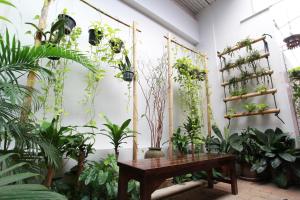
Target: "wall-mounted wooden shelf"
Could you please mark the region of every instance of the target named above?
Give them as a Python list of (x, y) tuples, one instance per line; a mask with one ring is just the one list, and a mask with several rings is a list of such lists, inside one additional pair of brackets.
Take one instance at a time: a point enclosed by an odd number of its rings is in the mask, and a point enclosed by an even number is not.
[[(229, 54), (231, 52), (235, 51), (244, 47), (245, 47), (245, 45), (241, 46), (237, 45), (233, 47), (232, 47), (230, 51), (227, 51), (223, 53), (222, 51), (222, 53), (218, 53), (218, 57), (220, 57), (224, 55)], [(262, 37), (252, 40), (251, 43), (252, 44), (256, 43), (260, 41), (265, 40), (266, 36), (262, 36)]]
[[(241, 82), (246, 80), (258, 78), (259, 77), (273, 74), (274, 71), (272, 70), (268, 70), (262, 73), (257, 75), (258, 74), (252, 73), (254, 74), (248, 74), (250, 75), (242, 79), (235, 81), (237, 82)], [(227, 81), (225, 82), (224, 82), (220, 85), (222, 86), (226, 86), (232, 84)]]
[(238, 96), (233, 96), (223, 99), (224, 102), (233, 101), (237, 100), (246, 99), (252, 97), (261, 96), (269, 94), (273, 94), (277, 92), (277, 89), (270, 89), (265, 92), (258, 92), (248, 93), (244, 95)]
[(242, 117), (249, 116), (259, 115), (272, 114), (276, 114), (280, 113), (280, 109), (269, 109), (264, 111), (258, 112), (246, 112), (238, 113), (231, 115), (226, 115), (223, 117), (229, 119)]
[[(232, 64), (228, 67), (220, 69), (220, 72), (224, 72), (223, 71), (238, 67), (240, 65), (234, 64)], [(255, 60), (259, 60), (263, 58), (267, 58), (270, 54), (268, 53), (266, 53), (262, 55), (257, 59)], [(242, 64), (246, 64), (249, 62), (246, 62)]]

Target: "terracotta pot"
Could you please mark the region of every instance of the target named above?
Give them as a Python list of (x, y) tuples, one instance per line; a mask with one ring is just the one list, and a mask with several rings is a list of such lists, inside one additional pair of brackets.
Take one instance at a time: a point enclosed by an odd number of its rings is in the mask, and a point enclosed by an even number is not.
[(164, 154), (162, 150), (160, 149), (162, 148), (156, 148), (150, 147), (147, 152), (146, 152), (144, 157), (145, 159), (152, 158), (157, 158), (164, 157)]

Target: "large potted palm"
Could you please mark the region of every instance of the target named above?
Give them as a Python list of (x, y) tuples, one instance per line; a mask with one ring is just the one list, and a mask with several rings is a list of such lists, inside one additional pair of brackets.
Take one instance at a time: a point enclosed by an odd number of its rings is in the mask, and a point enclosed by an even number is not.
[(142, 71), (143, 78), (146, 83), (142, 84), (140, 78), (139, 83), (146, 104), (145, 108), (145, 112), (143, 116), (145, 117), (148, 125), (151, 136), (151, 146), (145, 154), (145, 158), (152, 158), (163, 157), (164, 155), (161, 148), (161, 141), (163, 132), (164, 124), (163, 122), (164, 120), (165, 109), (167, 96), (167, 65), (165, 57), (162, 57), (157, 65), (152, 68), (151, 69), (152, 65), (147, 67), (145, 66), (142, 68), (148, 72)]

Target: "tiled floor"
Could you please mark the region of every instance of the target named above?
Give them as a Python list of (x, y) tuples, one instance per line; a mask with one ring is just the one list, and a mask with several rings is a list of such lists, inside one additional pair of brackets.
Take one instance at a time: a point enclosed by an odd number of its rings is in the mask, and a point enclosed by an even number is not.
[(300, 200), (300, 186), (296, 187), (291, 187), (287, 190), (281, 189), (270, 183), (266, 184), (262, 183), (256, 183), (239, 180), (238, 185), (239, 195), (231, 195), (230, 190), (230, 185), (225, 183), (217, 183), (214, 187), (214, 189), (201, 188), (197, 188), (175, 196), (163, 200)]

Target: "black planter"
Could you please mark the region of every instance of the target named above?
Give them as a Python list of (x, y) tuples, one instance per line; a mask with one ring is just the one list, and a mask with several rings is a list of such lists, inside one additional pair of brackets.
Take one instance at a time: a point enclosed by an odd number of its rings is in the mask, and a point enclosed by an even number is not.
[(94, 46), (98, 45), (103, 37), (103, 33), (99, 30), (98, 30), (96, 35), (96, 31), (95, 29), (91, 29), (87, 32), (89, 32), (89, 43)]
[(124, 44), (122, 40), (118, 38), (114, 38), (110, 40), (109, 39), (109, 43), (112, 51), (117, 54), (118, 53), (120, 53), (122, 48)]
[(134, 72), (130, 71), (127, 71), (123, 72), (123, 80), (130, 82), (132, 81), (134, 76)]
[[(50, 60), (56, 61), (60, 59), (60, 57), (48, 57), (49, 61)], [(56, 47), (56, 45), (54, 44), (48, 44), (50, 43), (46, 44), (43, 40), (41, 44), (42, 45), (50, 45), (52, 47)]]
[(59, 16), (58, 14), (58, 19), (60, 19), (61, 21), (61, 19), (65, 20), (64, 27), (64, 31), (66, 35), (69, 35), (74, 27), (76, 26), (76, 21), (71, 17), (65, 14), (60, 14)]

